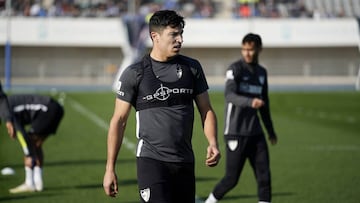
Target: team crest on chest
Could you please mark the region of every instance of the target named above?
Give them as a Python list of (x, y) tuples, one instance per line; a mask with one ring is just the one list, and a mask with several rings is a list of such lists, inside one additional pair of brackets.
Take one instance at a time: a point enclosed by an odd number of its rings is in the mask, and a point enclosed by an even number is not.
[(259, 82), (262, 84), (264, 84), (265, 78), (264, 76), (259, 76)]
[(178, 78), (181, 78), (183, 73), (181, 67), (177, 67), (176, 73)]
[(140, 190), (140, 194), (142, 198), (145, 202), (148, 202), (150, 199), (150, 188), (145, 188), (147, 189)]

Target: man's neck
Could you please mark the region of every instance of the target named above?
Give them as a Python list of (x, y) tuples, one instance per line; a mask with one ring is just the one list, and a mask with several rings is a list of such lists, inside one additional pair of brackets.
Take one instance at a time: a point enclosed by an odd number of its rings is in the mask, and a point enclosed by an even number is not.
[(165, 55), (164, 55), (160, 53), (155, 51), (151, 51), (150, 53), (150, 57), (155, 60), (161, 62), (165, 62), (170, 60), (174, 58), (177, 55), (173, 56), (170, 56), (172, 57)]

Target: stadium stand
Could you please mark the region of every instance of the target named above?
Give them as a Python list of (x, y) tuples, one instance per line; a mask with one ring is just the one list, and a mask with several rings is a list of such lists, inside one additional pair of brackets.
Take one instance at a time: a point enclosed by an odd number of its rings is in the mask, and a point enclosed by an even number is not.
[[(358, 21), (354, 18), (359, 16), (360, 0), (250, 0), (251, 4), (245, 0), (161, 0), (151, 1), (139, 1), (138, 10), (143, 16), (159, 8), (176, 9), (184, 13), (188, 18), (185, 33), (185, 42), (182, 50), (183, 54), (192, 56), (200, 60), (209, 79), (209, 84), (223, 84), (223, 75), (229, 62), (239, 58), (240, 38), (248, 31), (257, 32), (263, 36), (265, 50), (262, 54), (262, 62), (268, 69), (271, 84), (354, 84), (360, 67)], [(110, 85), (117, 69), (125, 60), (127, 53), (131, 52), (126, 34), (127, 30), (121, 22), (134, 8), (127, 4), (128, 0), (12, 0), (11, 38), (12, 46), (11, 76), (14, 84), (93, 85)], [(7, 18), (2, 17), (5, 13), (5, 0), (0, 0), (0, 33), (7, 30)], [(0, 35), (0, 56), (5, 56), (5, 35)], [(5, 74), (4, 69), (0, 69), (0, 77), (3, 81)], [(240, 6), (250, 6), (243, 10), (243, 14), (239, 13)], [(0, 57), (0, 64), (4, 64), (5, 57)]]
[[(172, 9), (180, 11), (185, 17), (196, 18), (247, 18), (251, 17), (270, 18), (292, 18), (305, 17), (309, 18), (313, 17), (317, 18), (352, 17), (360, 17), (360, 0), (194, 0), (137, 0), (132, 1), (124, 0), (12, 0), (12, 16), (39, 17), (119, 17), (129, 12), (133, 9), (129, 2), (136, 2), (135, 7), (139, 8), (139, 11), (158, 9)], [(5, 4), (6, 0), (0, 0), (0, 16), (5, 16)]]

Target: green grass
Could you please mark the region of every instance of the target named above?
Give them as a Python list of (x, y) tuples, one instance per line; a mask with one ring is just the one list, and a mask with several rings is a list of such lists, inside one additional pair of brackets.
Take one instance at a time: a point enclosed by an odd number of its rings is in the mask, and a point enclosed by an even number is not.
[[(339, 202), (353, 203), (359, 202), (360, 164), (360, 94), (353, 92), (322, 92), (306, 93), (301, 92), (287, 93), (274, 92), (270, 95), (273, 121), (279, 138), (278, 144), (270, 147), (273, 193), (273, 202), (286, 203), (302, 203), (314, 202), (318, 203)], [(38, 193), (13, 195), (8, 193), (8, 189), (23, 182), (24, 174), (21, 149), (17, 141), (9, 139), (2, 124), (0, 134), (0, 168), (10, 166), (16, 170), (16, 176), (0, 176), (0, 202), (33, 203), (82, 202), (111, 202), (134, 203), (139, 202), (138, 197), (134, 151), (123, 147), (119, 155), (117, 169), (120, 185), (119, 196), (114, 199), (107, 197), (102, 190), (102, 180), (104, 172), (106, 157), (106, 143), (107, 125), (111, 117), (114, 104), (114, 94), (109, 92), (103, 93), (68, 93), (65, 105), (65, 116), (56, 135), (49, 138), (44, 144), (45, 158), (44, 177), (45, 191)], [(223, 175), (225, 157), (222, 158), (220, 165), (214, 168), (207, 168), (204, 164), (206, 145), (206, 141), (201, 130), (198, 114), (194, 130), (193, 143), (196, 158), (197, 194), (200, 198), (204, 199)], [(227, 194), (222, 202), (227, 203), (252, 203), (257, 201), (256, 183), (251, 169), (247, 163), (237, 186)], [(223, 110), (224, 102), (222, 93), (211, 93), (212, 104), (218, 116), (220, 149), (224, 154), (224, 145), (222, 137), (223, 121)], [(126, 138), (131, 142), (136, 143), (135, 132), (134, 112), (133, 110), (126, 129)], [(81, 113), (84, 108), (92, 112), (91, 116)], [(93, 117), (100, 118), (96, 123)], [(80, 108), (75, 104), (80, 104)]]

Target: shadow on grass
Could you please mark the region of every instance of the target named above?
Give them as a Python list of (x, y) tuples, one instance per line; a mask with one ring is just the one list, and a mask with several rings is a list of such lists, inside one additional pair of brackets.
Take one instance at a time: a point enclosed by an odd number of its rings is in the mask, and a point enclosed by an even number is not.
[[(227, 200), (234, 200), (247, 199), (256, 198), (259, 196), (255, 194), (254, 195), (250, 195), (244, 194), (242, 195), (232, 195), (226, 196), (222, 199)], [(295, 195), (295, 193), (289, 192), (279, 192), (277, 193), (273, 193), (272, 195), (273, 197), (286, 196), (291, 196)]]
[[(102, 189), (103, 187), (101, 181), (100, 183), (92, 184), (71, 185), (65, 186), (60, 186), (50, 187), (52, 186), (46, 187), (47, 192), (49, 189), (50, 191), (54, 190), (55, 191), (64, 190), (83, 189)], [(126, 180), (122, 180), (118, 183), (120, 187), (122, 186), (137, 185), (137, 179), (124, 179)], [(205, 177), (199, 177), (195, 179), (198, 182), (206, 181), (210, 181), (215, 180), (215, 178)]]
[[(106, 159), (90, 159), (88, 160), (72, 160), (54, 161), (49, 161), (45, 163), (44, 167), (61, 166), (67, 166), (84, 165), (98, 165), (96, 164), (104, 165), (104, 167), (106, 163)], [(134, 159), (119, 159), (117, 162), (117, 163), (122, 164), (135, 163), (136, 160)]]
[[(90, 189), (101, 189), (103, 188), (102, 183), (98, 183), (94, 184), (88, 184), (74, 185), (62, 186), (58, 186), (50, 187), (52, 186), (46, 187), (46, 191), (53, 191), (66, 190), (83, 189), (89, 190)], [(136, 185), (137, 184), (137, 180), (135, 179), (130, 179), (126, 180), (123, 180), (119, 182), (119, 186), (121, 187), (122, 186)]]
[[(45, 162), (44, 165), (45, 168), (49, 167), (64, 166), (73, 166), (82, 165), (80, 166), (87, 165), (104, 165), (104, 167), (106, 163), (106, 159), (90, 159), (86, 160), (82, 159), (84, 160), (62, 160), (54, 161), (50, 160)], [(134, 159), (118, 159), (117, 163), (120, 164), (126, 164), (135, 163), (136, 161), (135, 157)], [(22, 168), (24, 167), (23, 163), (19, 164), (13, 164), (9, 165), (9, 167), (16, 168)]]
[[(98, 188), (102, 189), (103, 188), (102, 184), (91, 184), (87, 185), (79, 185), (74, 187), (74, 188), (81, 189), (100, 189)], [(120, 187), (123, 186), (135, 185), (137, 184), (137, 180), (135, 179), (129, 179), (127, 180), (123, 180), (118, 183)]]
[[(80, 184), (76, 185), (60, 186), (53, 186), (55, 187), (50, 186), (46, 187), (43, 192), (28, 193), (16, 194), (9, 194), (5, 196), (0, 197), (0, 202), (21, 201), (27, 200), (31, 203), (31, 199), (42, 198), (49, 198), (57, 196), (60, 196), (64, 194), (70, 194), (72, 193), (68, 191), (75, 190), (89, 190), (93, 192), (95, 192), (94, 190), (103, 190), (102, 183), (96, 183), (94, 184)], [(120, 182), (119, 185), (120, 187), (129, 185), (133, 185), (137, 184), (137, 180), (135, 179), (128, 179)], [(123, 202), (126, 203), (139, 203), (136, 201), (126, 201), (128, 202)], [(111, 199), (110, 197), (109, 200)]]
[(0, 202), (7, 202), (11, 200), (21, 200), (35, 198), (43, 197), (46, 198), (58, 195), (59, 194), (51, 193), (46, 193), (48, 194), (42, 193), (27, 193), (29, 194), (13, 195), (9, 194), (9, 196), (4, 197), (0, 197)]
[[(19, 195), (10, 195), (6, 197), (0, 197), (0, 202), (4, 202), (15, 201), (17, 200), (22, 201), (26, 199), (27, 200), (31, 201), (32, 198), (48, 198), (56, 196), (59, 196), (59, 193), (48, 193), (43, 192), (39, 193), (31, 193)], [(121, 201), (124, 203), (138, 203), (138, 201)], [(109, 201), (111, 198), (109, 197)], [(108, 198), (108, 197), (104, 197), (107, 198)]]
[(196, 182), (204, 182), (217, 180), (217, 178), (213, 177), (205, 177), (199, 176), (201, 177), (197, 176), (199, 177), (194, 177), (196, 178)]

